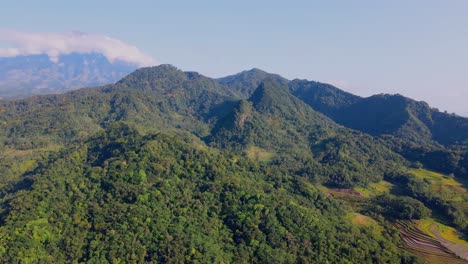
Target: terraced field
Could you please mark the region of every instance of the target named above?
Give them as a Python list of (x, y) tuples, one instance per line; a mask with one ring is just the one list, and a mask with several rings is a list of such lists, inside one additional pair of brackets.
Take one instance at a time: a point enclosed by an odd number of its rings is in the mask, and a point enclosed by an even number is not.
[(460, 236), (457, 231), (453, 228), (442, 224), (432, 219), (425, 219), (416, 221), (417, 226), (427, 234), (435, 238), (441, 242), (441, 243), (460, 257), (468, 260), (468, 242), (464, 240), (460, 239)]
[(419, 228), (411, 222), (402, 221), (398, 221), (395, 225), (400, 231), (400, 235), (402, 239), (405, 244), (405, 249), (420, 257), (424, 259), (426, 263), (435, 263), (433, 264), (441, 263), (445, 264), (452, 263), (458, 264), (459, 263), (468, 263), (468, 261), (460, 258), (453, 252), (446, 247), (438, 238), (432, 237), (425, 233)]

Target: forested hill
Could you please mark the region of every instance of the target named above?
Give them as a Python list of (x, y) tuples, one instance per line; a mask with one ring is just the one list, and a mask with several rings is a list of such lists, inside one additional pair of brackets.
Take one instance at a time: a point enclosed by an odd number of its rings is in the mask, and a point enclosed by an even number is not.
[[(468, 172), (467, 145), (460, 140), (457, 145), (445, 146), (433, 140), (433, 131), (421, 119), (442, 120), (457, 129), (463, 129), (464, 118), (445, 116), (432, 110), (423, 112), (425, 105), (405, 98), (387, 102), (394, 108), (405, 107), (410, 118), (394, 130), (381, 129), (378, 133), (344, 124), (337, 116), (345, 109), (359, 109), (369, 98), (361, 98), (322, 83), (286, 79), (257, 70), (246, 72), (219, 81), (193, 72), (184, 72), (170, 65), (138, 69), (113, 85), (82, 89), (58, 95), (37, 96), (20, 100), (0, 102), (0, 258), (2, 262), (49, 263), (97, 262), (126, 263), (178, 263), (185, 262), (246, 263), (269, 262), (292, 263), (338, 263), (418, 263), (417, 252), (409, 250), (394, 224), (415, 225), (417, 220), (439, 221), (453, 230), (452, 241), (468, 234), (468, 197), (462, 181)], [(438, 171), (448, 171), (447, 176), (423, 170), (435, 165)], [(445, 257), (458, 260), (456, 254), (447, 249)]]
[(44, 155), (49, 151), (59, 149), (65, 145), (82, 140), (106, 127), (114, 122), (121, 121), (137, 126), (141, 131), (167, 131), (171, 133), (194, 135), (198, 137), (203, 137), (209, 134), (212, 121), (217, 116), (227, 113), (236, 98), (231, 96), (230, 92), (213, 80), (194, 73), (185, 73), (171, 66), (163, 65), (158, 67), (141, 69), (128, 76), (116, 84), (92, 89), (82, 89), (59, 95), (37, 96), (15, 101), (0, 101), (0, 137), (1, 141), (0, 151), (7, 154), (2, 155), (0, 170), (4, 176), (0, 182), (4, 182), (10, 178), (14, 178), (32, 165), (31, 158)]
[(213, 129), (210, 138), (210, 143), (219, 147), (243, 151), (251, 154), (259, 150), (269, 154), (273, 161), (288, 159), (288, 163), (282, 165), (298, 173), (307, 174), (310, 180), (321, 182), (338, 187), (347, 188), (381, 180), (386, 172), (405, 163), (401, 157), (390, 150), (379, 140), (365, 134), (342, 127), (320, 113), (313, 110), (307, 105), (289, 93), (286, 87), (271, 80), (264, 80), (249, 99), (241, 101), (230, 114), (220, 120)]
[(362, 98), (339, 89), (329, 84), (305, 80), (297, 79), (289, 82), (289, 88), (292, 94), (293, 94), (317, 110), (332, 118), (333, 118), (345, 107), (351, 106), (361, 100)]
[(181, 263), (185, 262), (228, 263), (276, 262), (281, 263), (341, 262), (366, 263), (376, 262), (398, 263), (412, 259), (400, 250), (389, 233), (382, 236), (366, 228), (354, 225), (346, 219), (350, 209), (338, 201), (327, 197), (303, 179), (289, 175), (278, 168), (273, 169), (232, 154), (225, 154), (210, 150), (201, 150), (177, 138), (161, 134), (142, 136), (125, 125), (116, 124), (88, 140), (58, 154), (32, 172), (3, 197), (0, 233), (0, 257), (4, 263), (21, 262), (70, 262)]
[(468, 118), (440, 112), (432, 108), (426, 103), (422, 102), (418, 102), (400, 95), (388, 95), (382, 94), (369, 97), (361, 100), (351, 105), (343, 105), (340, 109), (334, 116), (337, 121), (346, 126), (350, 127), (375, 135), (391, 134), (401, 138), (416, 141), (427, 141), (432, 140), (444, 145), (462, 145), (467, 143), (468, 137)]
[[(3, 141), (2, 148), (26, 150), (33, 149), (47, 149), (52, 145), (56, 146), (86, 137), (115, 121), (125, 121), (138, 126), (143, 130), (153, 129), (174, 130), (184, 133), (192, 133), (198, 137), (209, 138), (213, 126), (230, 113), (238, 100), (249, 98), (266, 77), (271, 82), (286, 88), (290, 92), (278, 96), (278, 100), (287, 100), (292, 96), (301, 100), (314, 110), (327, 116), (339, 124), (384, 139), (388, 147), (413, 162), (421, 162), (431, 169), (464, 177), (468, 174), (466, 142), (468, 135), (468, 119), (461, 117), (438, 112), (422, 102), (418, 102), (398, 95), (380, 95), (364, 98), (352, 95), (330, 85), (317, 82), (300, 80), (289, 81), (277, 75), (272, 75), (257, 69), (220, 79), (215, 80), (193, 72), (183, 72), (170, 65), (162, 65), (155, 67), (139, 69), (115, 84), (93, 89), (83, 89), (60, 95), (38, 96), (16, 101), (0, 101), (0, 120), (3, 125), (0, 129), (0, 137)], [(291, 114), (299, 116), (305, 111), (301, 111)], [(275, 116), (267, 122), (275, 122)], [(284, 102), (279, 102), (276, 107), (281, 106)], [(7, 165), (2, 171), (9, 170)]]
[(275, 74), (270, 74), (257, 69), (253, 69), (235, 75), (219, 79), (218, 81), (234, 90), (240, 91), (248, 98), (264, 79), (272, 79), (279, 83), (287, 85), (291, 93), (309, 105), (315, 110), (327, 115), (335, 121), (348, 127), (374, 135), (393, 135), (397, 137), (414, 141), (433, 141), (445, 145), (464, 145), (468, 139), (468, 118), (442, 112), (430, 107), (426, 102), (419, 102), (400, 95), (394, 95), (382, 94), (364, 98), (357, 96), (325, 83), (297, 79), (290, 81)]
[[(415, 162), (421, 162), (429, 168), (446, 173), (453, 173), (468, 178), (468, 154), (467, 150), (468, 140), (468, 118), (442, 112), (430, 107), (426, 102), (419, 102), (403, 96), (382, 94), (364, 98), (346, 92), (331, 85), (313, 81), (297, 80), (288, 81), (275, 75), (254, 69), (234, 76), (227, 77), (229, 81), (221, 80), (232, 89), (237, 90), (239, 86), (245, 91), (254, 91), (254, 87), (264, 79), (280, 80), (276, 82), (287, 86), (291, 94), (297, 97), (317, 111), (322, 113), (341, 125), (369, 134), (383, 138), (388, 142), (388, 146), (408, 159)], [(244, 87), (250, 85), (248, 89)]]

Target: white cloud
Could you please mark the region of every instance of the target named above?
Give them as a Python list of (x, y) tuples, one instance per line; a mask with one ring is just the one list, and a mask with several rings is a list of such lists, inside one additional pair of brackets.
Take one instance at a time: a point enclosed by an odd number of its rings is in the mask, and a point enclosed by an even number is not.
[(74, 31), (67, 33), (41, 33), (23, 32), (12, 30), (0, 30), (0, 43), (7, 43), (13, 47), (0, 48), (0, 57), (12, 57), (20, 55), (28, 55), (47, 54), (52, 62), (58, 62), (59, 55), (63, 54), (78, 53), (102, 53), (109, 61), (113, 62), (117, 60), (121, 60), (141, 66), (148, 66), (156, 64), (156, 61), (150, 56), (142, 52), (136, 47), (119, 40), (102, 35), (92, 34), (88, 34)]

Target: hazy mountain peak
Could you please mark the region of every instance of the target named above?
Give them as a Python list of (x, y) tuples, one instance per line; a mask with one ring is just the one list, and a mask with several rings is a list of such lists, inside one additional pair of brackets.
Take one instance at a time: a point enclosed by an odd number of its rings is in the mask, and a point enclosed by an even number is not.
[(276, 74), (269, 73), (257, 68), (253, 68), (253, 69), (241, 72), (237, 74), (228, 76), (221, 78), (217, 79), (218, 82), (230, 88), (239, 92), (247, 99), (257, 88), (264, 80), (268, 78), (282, 84), (287, 84), (288, 80)]
[(110, 61), (102, 54), (98, 53), (73, 53), (58, 56), (57, 62), (52, 62), (46, 54), (31, 55), (23, 56), (0, 58), (0, 97), (8, 98), (23, 97), (37, 94), (58, 93), (89, 86), (97, 86), (115, 82), (136, 69), (138, 65), (125, 62), (120, 60)]
[(257, 68), (252, 68), (252, 69), (244, 71), (243, 71), (238, 75), (245, 74), (261, 74), (267, 75), (271, 74), (261, 69)]

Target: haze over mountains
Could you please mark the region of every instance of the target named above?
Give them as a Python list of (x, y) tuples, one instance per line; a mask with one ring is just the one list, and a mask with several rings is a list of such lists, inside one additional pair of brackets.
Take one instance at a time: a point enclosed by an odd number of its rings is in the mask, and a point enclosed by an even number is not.
[(12, 98), (25, 97), (33, 95), (42, 94), (60, 93), (84, 87), (98, 86), (115, 82), (135, 70), (138, 66), (137, 64), (119, 60), (111, 62), (103, 55), (98, 53), (82, 54), (76, 53), (59, 55), (57, 62), (52, 61), (47, 54), (0, 58), (0, 98)]
[(0, 29), (0, 42), (7, 45), (6, 47), (0, 46), (0, 98), (18, 98), (38, 94), (59, 93), (83, 87), (97, 86), (115, 82), (139, 67), (155, 64), (155, 60), (150, 56), (142, 52), (136, 47), (117, 39), (106, 36), (75, 31), (60, 33), (42, 33)]

